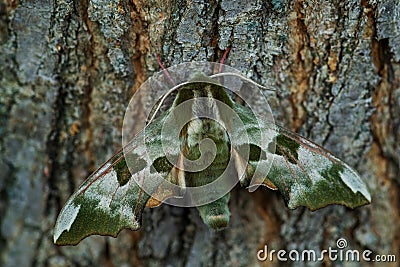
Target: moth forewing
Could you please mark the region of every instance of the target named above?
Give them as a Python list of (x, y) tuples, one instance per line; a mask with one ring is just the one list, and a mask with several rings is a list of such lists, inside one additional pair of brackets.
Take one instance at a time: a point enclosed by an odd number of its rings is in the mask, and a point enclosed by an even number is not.
[[(355, 170), (334, 156), (329, 151), (297, 134), (283, 128), (278, 125), (265, 122), (259, 122), (252, 111), (247, 107), (234, 103), (235, 112), (247, 123), (244, 129), (239, 128), (234, 134), (235, 142), (240, 142), (241, 136), (247, 133), (249, 137), (250, 153), (249, 165), (246, 169), (246, 175), (241, 180), (241, 185), (251, 190), (256, 185), (263, 185), (273, 189), (277, 189), (281, 192), (289, 207), (294, 208), (300, 206), (305, 206), (312, 210), (318, 209), (330, 204), (341, 204), (353, 208), (370, 203), (371, 197), (367, 187)], [(235, 153), (234, 157), (239, 169), (243, 169), (245, 163)], [(258, 140), (262, 137), (260, 130), (267, 134), (268, 138), (262, 142)], [(263, 146), (259, 147), (261, 142)]]
[[(69, 199), (60, 213), (55, 226), (54, 235), (54, 242), (59, 245), (74, 245), (80, 242), (84, 238), (93, 234), (116, 236), (122, 229), (127, 228), (134, 230), (140, 228), (140, 222), (141, 212), (149, 197), (146, 193), (141, 193), (141, 190), (131, 178), (122, 187), (118, 178), (118, 173), (111, 165), (107, 164), (101, 169), (100, 169), (90, 178), (88, 183), (84, 183)], [(104, 173), (103, 168), (109, 169)], [(100, 177), (96, 175), (100, 173)]]
[[(133, 230), (137, 230), (140, 226), (142, 212), (151, 195), (157, 188), (157, 184), (153, 182), (158, 180), (158, 173), (153, 170), (159, 167), (156, 160), (152, 160), (147, 156), (145, 152), (150, 150), (146, 147), (145, 136), (145, 130), (141, 132), (101, 167), (92, 174), (89, 177), (67, 201), (60, 213), (55, 224), (54, 235), (54, 242), (59, 245), (74, 245), (80, 242), (83, 238), (94, 234), (111, 236), (116, 237), (121, 230), (127, 228)], [(166, 156), (153, 147), (152, 152), (153, 159), (159, 159)], [(148, 125), (148, 132), (154, 135), (155, 131), (153, 125)], [(146, 193), (142, 188), (145, 181), (146, 178), (154, 183), (146, 183)], [(161, 136), (153, 136), (152, 142), (157, 143)], [(158, 125), (159, 121), (164, 119), (160, 117), (153, 122), (154, 125)]]
[(300, 136), (281, 127), (276, 126), (277, 133), (278, 131), (274, 164), (268, 174), (268, 178), (276, 185), (286, 201), (289, 208), (295, 208), (299, 206), (305, 206), (312, 210), (318, 209), (326, 206), (330, 204), (340, 204), (353, 208), (370, 203), (371, 197), (367, 187), (358, 174), (353, 169), (326, 150), (314, 143)]

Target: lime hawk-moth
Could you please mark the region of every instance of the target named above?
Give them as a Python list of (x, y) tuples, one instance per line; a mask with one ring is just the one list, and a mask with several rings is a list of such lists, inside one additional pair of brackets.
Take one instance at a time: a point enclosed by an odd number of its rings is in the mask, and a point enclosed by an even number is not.
[(228, 225), (230, 214), (228, 206), (231, 188), (238, 183), (245, 188), (255, 188), (260, 184), (280, 192), (290, 209), (304, 205), (313, 211), (334, 203), (353, 208), (370, 203), (371, 199), (367, 186), (352, 168), (323, 148), (301, 136), (275, 124), (271, 121), (261, 116), (248, 105), (232, 100), (239, 98), (236, 93), (227, 91), (227, 86), (221, 81), (236, 76), (235, 84), (255, 84), (246, 78), (237, 79), (238, 74), (222, 72), (217, 75), (211, 75), (202, 70), (188, 75), (186, 81), (178, 84), (166, 93), (172, 97), (172, 91), (176, 94), (170, 107), (163, 111), (159, 111), (166, 97), (161, 99), (145, 127), (119, 151), (90, 176), (68, 200), (58, 216), (54, 231), (54, 242), (59, 245), (75, 245), (87, 236), (95, 234), (112, 236), (116, 237), (121, 230), (126, 228), (136, 230), (140, 228), (142, 211), (146, 207), (153, 207), (165, 202), (173, 204), (184, 198), (183, 206), (196, 206), (204, 223), (216, 230), (222, 229)]

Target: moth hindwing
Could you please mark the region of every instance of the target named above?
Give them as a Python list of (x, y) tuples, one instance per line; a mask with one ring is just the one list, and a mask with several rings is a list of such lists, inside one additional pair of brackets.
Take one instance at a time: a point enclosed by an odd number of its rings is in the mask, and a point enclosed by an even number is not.
[[(352, 208), (370, 203), (371, 197), (365, 184), (353, 169), (321, 147), (302, 137), (279, 126), (267, 122), (261, 124), (250, 108), (234, 102), (222, 87), (203, 74), (196, 74), (195, 80), (180, 87), (171, 107), (157, 118), (153, 120), (121, 150), (90, 176), (68, 200), (58, 216), (54, 231), (54, 242), (59, 245), (73, 245), (79, 243), (83, 238), (94, 234), (116, 236), (124, 227), (136, 231), (140, 226), (143, 209), (147, 206), (156, 206), (164, 200), (181, 193), (174, 191), (160, 182), (152, 183), (144, 191), (142, 186), (147, 180), (156, 181), (160, 175), (172, 185), (176, 185), (183, 190), (211, 184), (222, 176), (234, 179), (244, 187), (262, 185), (280, 191), (289, 208), (305, 206), (312, 210), (318, 209), (330, 204), (341, 204)], [(205, 193), (191, 196), (199, 199), (214, 194), (222, 194), (218, 198), (197, 208), (203, 221), (212, 228), (221, 229), (227, 226), (229, 221), (229, 192), (221, 193), (216, 186)], [(177, 135), (163, 134), (163, 126), (170, 119), (177, 121), (184, 120)], [(242, 122), (242, 126), (236, 126), (232, 117), (225, 112), (222, 107), (229, 109)], [(247, 159), (240, 154), (242, 147), (247, 147)], [(267, 133), (266, 141), (260, 145), (260, 139), (263, 133)], [(182, 111), (176, 113), (177, 107), (189, 102)], [(204, 143), (205, 138), (213, 143)], [(166, 153), (162, 146), (169, 148)]]

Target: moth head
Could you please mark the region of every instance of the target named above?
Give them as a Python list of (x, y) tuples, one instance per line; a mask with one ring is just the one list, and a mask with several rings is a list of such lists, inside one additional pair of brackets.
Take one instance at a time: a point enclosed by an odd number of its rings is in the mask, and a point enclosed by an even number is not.
[(189, 81), (190, 82), (202, 82), (207, 83), (218, 84), (215, 80), (206, 75), (205, 73), (201, 72), (195, 72)]

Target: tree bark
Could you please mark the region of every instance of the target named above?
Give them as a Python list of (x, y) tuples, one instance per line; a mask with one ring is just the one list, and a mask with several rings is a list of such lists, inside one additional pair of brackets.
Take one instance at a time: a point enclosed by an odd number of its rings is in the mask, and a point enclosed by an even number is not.
[[(279, 266), (284, 262), (257, 260), (257, 251), (267, 245), (269, 250), (312, 249), (319, 251), (335, 247), (338, 238), (346, 238), (349, 249), (372, 250), (374, 254), (394, 254), (400, 262), (399, 196), (400, 168), (400, 0), (378, 1), (256, 1), (199, 1), (47, 0), (18, 1), (4, 0), (0, 5), (0, 227), (0, 264), (4, 266)], [(373, 204), (353, 210), (340, 206), (331, 206), (312, 212), (304, 208), (289, 210), (278, 193), (262, 188), (253, 193), (237, 188), (233, 191), (230, 204), (231, 218), (229, 229), (215, 233), (204, 225), (195, 209), (164, 206), (145, 210), (141, 229), (135, 232), (123, 230), (117, 238), (91, 236), (74, 247), (58, 247), (53, 244), (52, 233), (56, 217), (66, 200), (84, 179), (121, 146), (121, 129), (125, 109), (134, 91), (159, 68), (156, 58), (158, 53), (166, 67), (188, 61), (219, 61), (227, 47), (232, 47), (226, 63), (259, 83), (277, 88), (276, 93), (267, 95), (276, 122), (320, 144), (358, 170), (371, 189)], [(375, 263), (329, 261), (326, 257), (324, 263), (328, 266), (373, 266)], [(320, 266), (321, 262), (288, 262), (295, 266)], [(383, 263), (395, 267), (397, 263)]]

